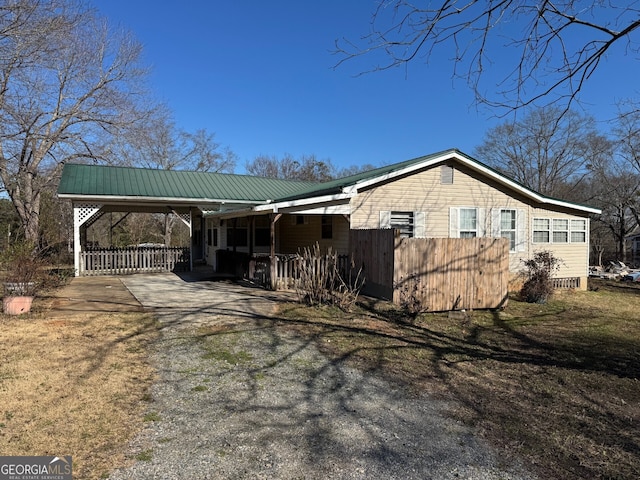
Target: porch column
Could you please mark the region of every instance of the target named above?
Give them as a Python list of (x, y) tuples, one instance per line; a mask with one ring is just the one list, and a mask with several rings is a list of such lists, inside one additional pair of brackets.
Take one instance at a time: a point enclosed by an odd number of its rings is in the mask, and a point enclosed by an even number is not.
[(171, 212), (175, 215), (188, 227), (189, 231), (189, 270), (192, 271), (193, 269), (193, 230), (192, 223), (193, 225), (192, 210), (190, 206), (188, 214), (179, 214), (173, 207), (168, 207)]
[(270, 216), (270, 266), (271, 288), (272, 290), (276, 290), (277, 272), (275, 249), (276, 236), (275, 235), (275, 225), (282, 215), (278, 213), (271, 213)]
[(81, 251), (82, 247), (81, 236), (81, 229), (84, 224), (98, 215), (102, 206), (101, 204), (73, 204), (74, 222), (74, 275), (79, 276), (81, 272)]

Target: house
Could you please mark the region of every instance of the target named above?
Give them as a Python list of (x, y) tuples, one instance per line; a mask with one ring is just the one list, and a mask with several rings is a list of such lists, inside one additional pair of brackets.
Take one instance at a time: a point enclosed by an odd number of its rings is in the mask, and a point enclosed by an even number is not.
[(625, 247), (628, 256), (627, 258), (634, 266), (640, 265), (640, 227), (635, 227), (631, 233), (628, 234), (625, 238)]
[(507, 237), (510, 243), (509, 266), (514, 276), (520, 271), (523, 259), (531, 258), (536, 251), (548, 250), (564, 261), (556, 277), (566, 279), (572, 287), (586, 289), (589, 252), (589, 215), (601, 213), (598, 209), (544, 196), (525, 187), (458, 150), (447, 150), (320, 184), (269, 179), (237, 175), (154, 170), (84, 165), (65, 165), (58, 192), (59, 197), (73, 200), (77, 272), (81, 273), (82, 227), (97, 215), (110, 211), (173, 211), (190, 227), (193, 236), (192, 260), (201, 259), (218, 270), (223, 268), (227, 253), (252, 257), (295, 253), (302, 247), (316, 244), (344, 254), (349, 253), (349, 229), (395, 228), (404, 237)]

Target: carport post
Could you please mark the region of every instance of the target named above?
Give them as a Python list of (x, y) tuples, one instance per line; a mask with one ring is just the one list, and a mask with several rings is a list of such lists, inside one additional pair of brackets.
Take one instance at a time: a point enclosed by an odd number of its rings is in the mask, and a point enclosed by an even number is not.
[(270, 216), (270, 270), (271, 284), (270, 286), (272, 290), (276, 290), (276, 279), (277, 271), (275, 249), (275, 225), (282, 215), (278, 213), (271, 213)]

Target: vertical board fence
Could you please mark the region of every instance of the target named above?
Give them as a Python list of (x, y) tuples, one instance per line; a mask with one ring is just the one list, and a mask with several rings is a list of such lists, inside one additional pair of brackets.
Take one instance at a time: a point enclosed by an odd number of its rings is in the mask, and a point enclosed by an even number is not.
[(399, 304), (411, 300), (418, 300), (429, 311), (444, 311), (462, 309), (477, 309), (498, 308), (507, 302), (509, 275), (509, 241), (504, 238), (434, 238), (422, 239), (397, 237), (394, 230), (351, 230), (350, 243), (355, 266), (362, 267), (365, 277), (364, 293), (390, 299)]
[(80, 253), (80, 261), (81, 269), (79, 276), (117, 275), (139, 273), (178, 272), (189, 270), (189, 262), (190, 252), (188, 247), (127, 247), (125, 248), (94, 248)]

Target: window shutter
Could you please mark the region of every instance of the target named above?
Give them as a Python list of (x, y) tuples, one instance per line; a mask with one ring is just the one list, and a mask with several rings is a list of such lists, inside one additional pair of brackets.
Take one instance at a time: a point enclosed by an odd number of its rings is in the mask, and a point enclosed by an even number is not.
[(495, 238), (499, 238), (501, 233), (501, 208), (491, 208), (491, 236)]
[(380, 211), (380, 228), (382, 229), (386, 229), (391, 228), (391, 212), (389, 211)]
[(486, 208), (477, 208), (477, 227), (478, 237), (484, 237), (488, 236), (488, 231), (486, 221)]
[(414, 238), (426, 238), (426, 229), (425, 222), (426, 216), (425, 212), (417, 211), (414, 214)]
[(450, 207), (449, 212), (449, 218), (450, 222), (449, 235), (450, 238), (459, 238), (459, 230), (458, 211), (458, 207)]
[(521, 252), (526, 251), (526, 209), (517, 209), (516, 214), (516, 251)]

